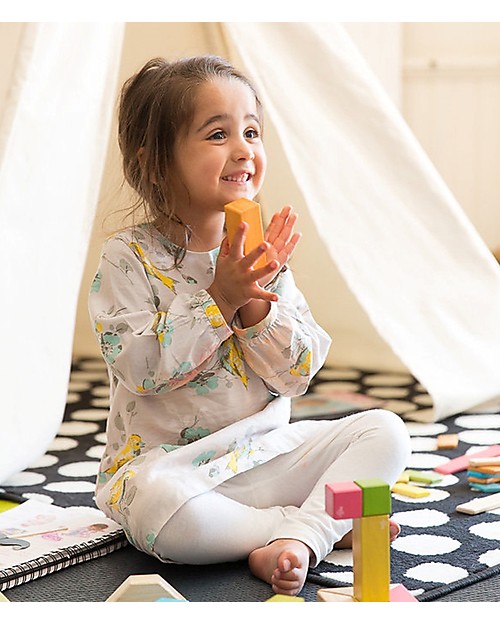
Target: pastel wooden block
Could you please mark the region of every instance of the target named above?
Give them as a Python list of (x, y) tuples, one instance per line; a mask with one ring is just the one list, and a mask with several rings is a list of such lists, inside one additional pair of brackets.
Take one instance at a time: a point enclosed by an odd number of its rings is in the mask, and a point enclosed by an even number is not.
[[(264, 241), (261, 212), (259, 204), (251, 200), (245, 198), (241, 198), (225, 205), (226, 230), (229, 242), (231, 245), (237, 230), (242, 222), (246, 222), (249, 226), (244, 245), (244, 254), (246, 255), (253, 250)], [(266, 265), (266, 256), (264, 253), (253, 265), (254, 269)]]
[(402, 584), (396, 584), (390, 587), (390, 602), (418, 602), (414, 595), (411, 594)]
[(388, 514), (365, 516), (353, 520), (353, 562), (354, 584), (354, 597), (357, 601), (366, 602), (389, 602), (390, 578), (390, 549), (389, 518)]
[(410, 471), (406, 470), (398, 477), (397, 482), (400, 483), (407, 483), (410, 481), (409, 472)]
[(277, 594), (272, 597), (266, 600), (266, 602), (305, 602), (304, 598), (299, 597), (295, 596), (284, 595), (280, 594)]
[(146, 574), (144, 575), (131, 575), (114, 591), (106, 601), (109, 602), (154, 602), (161, 600), (172, 599), (182, 601), (187, 601), (184, 596), (157, 574)]
[[(322, 588), (317, 591), (317, 602), (355, 602), (354, 595), (354, 587), (343, 587), (341, 588)], [(400, 584), (391, 584), (389, 592), (390, 602), (419, 602), (405, 587)]]
[(443, 478), (441, 475), (433, 471), (418, 471), (409, 469), (405, 472), (409, 474), (408, 475), (410, 481), (431, 484), (440, 482)]
[(500, 456), (500, 445), (492, 445), (478, 452), (463, 455), (443, 463), (444, 464), (439, 465), (434, 468), (435, 471), (441, 474), (451, 474), (462, 471), (467, 469), (471, 458), (492, 457)]
[(459, 441), (458, 434), (454, 433), (452, 434), (441, 434), (437, 436), (437, 449), (455, 449), (458, 445)]
[(325, 484), (325, 508), (327, 513), (332, 517), (336, 519), (350, 519), (362, 516), (363, 505), (362, 496), (362, 488), (353, 482), (341, 482), (337, 483)]
[(363, 509), (363, 516), (369, 516), (386, 514), (390, 514), (391, 510), (391, 497), (389, 484), (377, 478), (368, 478), (370, 479), (353, 480), (362, 489)]
[(411, 484), (395, 483), (391, 489), (391, 492), (405, 496), (413, 498), (418, 498), (428, 496), (430, 493), (430, 491), (421, 487), (412, 485)]

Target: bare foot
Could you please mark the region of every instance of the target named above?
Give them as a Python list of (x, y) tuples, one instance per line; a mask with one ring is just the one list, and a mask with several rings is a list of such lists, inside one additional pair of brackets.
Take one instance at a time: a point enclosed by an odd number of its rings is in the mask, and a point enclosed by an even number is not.
[(249, 556), (248, 562), (251, 572), (257, 577), (269, 583), (276, 594), (291, 595), (297, 595), (304, 585), (311, 555), (310, 549), (303, 542), (292, 539), (279, 539), (263, 547), (255, 549)]
[[(349, 531), (342, 539), (335, 544), (335, 549), (348, 549), (352, 548), (352, 531)], [(389, 524), (390, 542), (393, 542), (398, 536), (401, 530), (399, 525), (395, 521), (389, 520)]]

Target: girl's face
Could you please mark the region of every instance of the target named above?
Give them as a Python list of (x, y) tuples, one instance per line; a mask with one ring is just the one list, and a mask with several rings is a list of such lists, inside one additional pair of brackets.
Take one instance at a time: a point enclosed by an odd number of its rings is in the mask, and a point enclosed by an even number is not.
[(193, 121), (185, 134), (181, 134), (175, 149), (176, 172), (181, 180), (175, 190), (177, 201), (176, 208), (180, 217), (191, 225), (214, 211), (223, 212), (225, 204), (239, 198), (253, 199), (262, 186), (266, 167), (266, 158), (261, 136), (261, 128), (254, 94), (248, 86), (236, 79), (217, 78), (206, 82), (198, 89)]

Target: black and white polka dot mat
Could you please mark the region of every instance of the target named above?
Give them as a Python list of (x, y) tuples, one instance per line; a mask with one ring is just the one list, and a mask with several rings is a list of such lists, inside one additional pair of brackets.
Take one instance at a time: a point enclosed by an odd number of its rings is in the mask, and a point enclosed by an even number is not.
[[(472, 583), (480, 576), (500, 572), (500, 509), (472, 516), (455, 512), (456, 506), (480, 495), (470, 489), (465, 471), (457, 474), (443, 477), (442, 481), (429, 487), (430, 494), (418, 499), (392, 494), (393, 517), (402, 527), (401, 535), (391, 544), (391, 582), (402, 584), (422, 600), (445, 588)], [(404, 419), (410, 433), (413, 453), (408, 469), (431, 470), (446, 459), (483, 449), (486, 445), (500, 444), (500, 406), (490, 406), (481, 413), (457, 415), (439, 423), (424, 423), (415, 413), (432, 409), (430, 397), (412, 376), (405, 374), (390, 374), (347, 369), (323, 368), (316, 377), (308, 393), (293, 402), (292, 420), (334, 418), (357, 411), (380, 407), (394, 411)], [(1, 485), (0, 490), (64, 506), (95, 506), (94, 486), (105, 441), (105, 427), (109, 403), (107, 374), (103, 362), (97, 359), (82, 359), (73, 364), (64, 419), (57, 435), (43, 457)], [(335, 552), (313, 572), (312, 581), (329, 586), (352, 585), (352, 553), (349, 549)], [(436, 437), (443, 433), (458, 433), (459, 445), (455, 450), (437, 450)]]

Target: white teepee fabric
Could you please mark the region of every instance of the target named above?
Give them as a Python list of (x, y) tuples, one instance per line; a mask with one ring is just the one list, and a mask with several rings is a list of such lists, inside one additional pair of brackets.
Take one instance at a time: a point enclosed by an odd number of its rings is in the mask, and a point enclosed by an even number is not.
[(0, 416), (0, 428), (4, 443), (0, 459), (0, 484), (11, 475), (26, 467), (44, 453), (60, 427), (66, 402), (77, 300), (103, 169), (115, 96), (124, 27), (119, 23), (30, 23), (23, 26), (11, 85), (0, 129), (0, 217), (2, 240), (0, 247), (0, 283), (3, 289), (0, 313), (1, 374), (3, 389)]
[(399, 113), (339, 24), (323, 23), (225, 23), (228, 41), (260, 90), (270, 122), (275, 127), (296, 182), (329, 253), (378, 332), (407, 367), (428, 390), (434, 400), (434, 421), (500, 396), (500, 269), (407, 127)]

